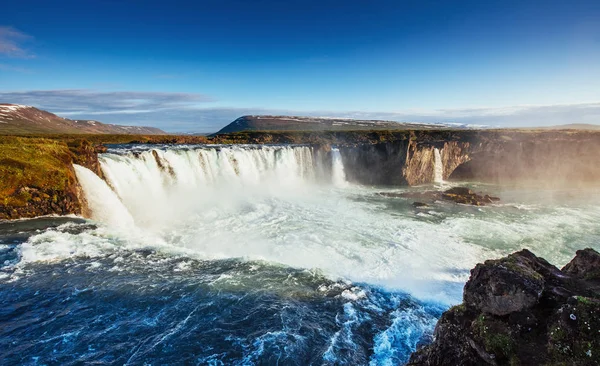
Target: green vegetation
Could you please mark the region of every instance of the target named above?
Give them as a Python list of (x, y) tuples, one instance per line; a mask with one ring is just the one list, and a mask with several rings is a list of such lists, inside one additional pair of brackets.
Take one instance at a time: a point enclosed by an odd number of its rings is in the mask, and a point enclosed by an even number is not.
[(68, 185), (75, 181), (71, 165), (71, 154), (66, 144), (56, 140), (36, 138), (0, 137), (0, 204), (11, 206), (23, 206), (33, 198), (29, 189), (37, 190), (56, 200), (52, 193), (66, 190)]
[(473, 332), (481, 342), (488, 353), (495, 355), (496, 359), (504, 360), (508, 360), (508, 363), (518, 365), (519, 363), (518, 358), (515, 353), (516, 349), (515, 341), (510, 329), (502, 322), (495, 320), (493, 316), (488, 316), (481, 314), (476, 319), (472, 325)]
[(518, 273), (525, 277), (529, 278), (536, 281), (543, 281), (543, 276), (539, 273), (533, 270), (519, 261), (517, 256), (509, 255), (509, 256), (499, 261), (495, 261), (502, 265), (513, 272)]
[(549, 334), (548, 351), (554, 361), (558, 364), (571, 364), (580, 365), (595, 364), (591, 361), (598, 361), (600, 357), (600, 337), (597, 336), (600, 332), (600, 300), (588, 297), (580, 296), (575, 296), (576, 302), (563, 306), (556, 321), (552, 326)]

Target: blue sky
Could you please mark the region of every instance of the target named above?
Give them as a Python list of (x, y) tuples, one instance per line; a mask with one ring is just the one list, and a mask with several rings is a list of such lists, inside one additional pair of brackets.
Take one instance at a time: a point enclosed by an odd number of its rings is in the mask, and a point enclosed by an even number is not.
[(20, 1), (4, 2), (0, 16), (0, 102), (30, 104), (70, 118), (90, 118), (112, 123), (151, 125), (175, 132), (213, 132), (242, 114), (259, 113), (353, 117), (432, 122), (452, 122), (510, 126), (525, 126), (570, 123), (600, 123), (600, 1), (378, 1), (211, 1)]

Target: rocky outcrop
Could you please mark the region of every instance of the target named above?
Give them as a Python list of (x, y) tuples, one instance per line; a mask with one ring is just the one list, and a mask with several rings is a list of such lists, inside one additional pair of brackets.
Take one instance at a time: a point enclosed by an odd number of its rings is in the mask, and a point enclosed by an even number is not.
[(94, 144), (89, 141), (82, 139), (75, 139), (67, 142), (67, 146), (72, 154), (72, 163), (80, 165), (85, 167), (92, 171), (97, 175), (102, 178), (104, 177), (100, 165), (98, 154), (106, 151), (106, 146)]
[(500, 200), (500, 198), (488, 195), (489, 194), (478, 194), (466, 187), (455, 187), (444, 191), (405, 192), (401, 193), (391, 192), (381, 192), (377, 194), (382, 196), (396, 198), (394, 197), (407, 198), (417, 200), (412, 205), (416, 207), (425, 207), (438, 201), (451, 201), (460, 204), (479, 206), (484, 206)]
[(452, 201), (456, 203), (472, 205), (478, 206), (482, 206), (501, 200), (497, 197), (491, 196), (487, 194), (483, 195), (478, 194), (468, 188), (464, 187), (454, 187), (443, 192), (440, 197), (444, 200)]
[(463, 304), (451, 308), (442, 315), (435, 329), (433, 343), (423, 347), (413, 354), (408, 364), (414, 365), (600, 365), (600, 254), (592, 249), (579, 250), (575, 258), (561, 270), (525, 249), (498, 260), (490, 260), (476, 266), (471, 272), (471, 277), (465, 286)]

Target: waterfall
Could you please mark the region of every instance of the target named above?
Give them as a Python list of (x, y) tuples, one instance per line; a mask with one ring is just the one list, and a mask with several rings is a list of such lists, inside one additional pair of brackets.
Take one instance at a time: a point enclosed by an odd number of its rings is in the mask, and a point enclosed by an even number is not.
[(134, 220), (127, 209), (107, 184), (94, 173), (90, 170), (84, 167), (74, 164), (74, 167), (77, 178), (84, 191), (84, 195), (88, 204), (88, 208), (92, 211), (92, 217), (96, 220), (112, 226), (121, 227), (134, 227)]
[(443, 183), (443, 164), (441, 156), (440, 151), (438, 148), (434, 148), (434, 183)]
[[(308, 188), (310, 184), (316, 184), (321, 175), (317, 166), (324, 165), (317, 161), (310, 146), (190, 146), (138, 151), (113, 149), (99, 156), (100, 165), (108, 184), (134, 219), (137, 225), (146, 226), (154, 226), (163, 221), (174, 220), (187, 208), (208, 207), (217, 200), (221, 203), (228, 200), (235, 204), (237, 198), (250, 194), (276, 193), (295, 194), (300, 190)], [(328, 179), (337, 183), (345, 181), (341, 161), (337, 151), (338, 161), (334, 165), (334, 172), (328, 172)]]
[(335, 148), (331, 148), (332, 164), (332, 181), (334, 185), (338, 187), (342, 187), (347, 185), (346, 177), (343, 164), (341, 155), (339, 149)]

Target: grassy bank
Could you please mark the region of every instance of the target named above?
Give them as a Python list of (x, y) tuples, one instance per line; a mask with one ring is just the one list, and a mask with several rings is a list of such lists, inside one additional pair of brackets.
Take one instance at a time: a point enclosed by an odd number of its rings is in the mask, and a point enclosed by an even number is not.
[(82, 210), (78, 197), (77, 182), (72, 166), (73, 155), (66, 143), (58, 140), (41, 138), (5, 137), (0, 137), (0, 219), (11, 219), (25, 217), (31, 217), (55, 213), (59, 214), (78, 213)]
[(0, 187), (0, 202), (6, 205), (24, 206), (31, 197), (30, 193), (20, 188), (27, 187), (45, 191), (63, 191), (74, 177), (70, 165), (72, 161), (72, 156), (66, 144), (57, 140), (37, 138), (0, 137)]

